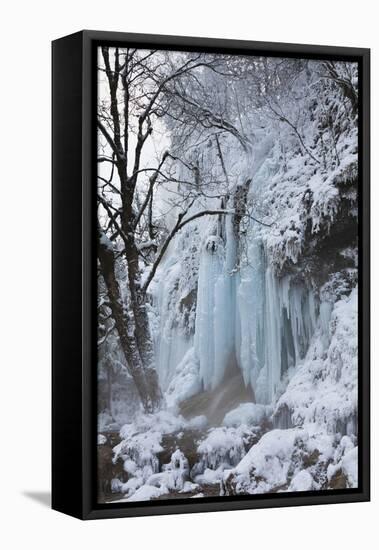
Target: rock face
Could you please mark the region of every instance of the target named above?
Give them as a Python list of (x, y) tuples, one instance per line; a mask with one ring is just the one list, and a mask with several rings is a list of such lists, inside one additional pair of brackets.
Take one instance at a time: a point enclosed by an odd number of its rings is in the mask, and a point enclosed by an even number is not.
[(346, 489), (348, 486), (347, 478), (346, 476), (341, 469), (336, 472), (333, 475), (329, 481), (328, 486), (329, 489)]

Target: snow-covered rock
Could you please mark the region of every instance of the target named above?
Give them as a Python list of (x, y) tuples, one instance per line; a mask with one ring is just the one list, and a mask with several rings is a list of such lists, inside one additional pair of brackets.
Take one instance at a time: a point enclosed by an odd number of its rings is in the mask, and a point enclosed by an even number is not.
[(314, 487), (314, 481), (310, 473), (306, 470), (302, 470), (296, 474), (292, 479), (288, 489), (289, 492), (306, 491), (311, 491)]
[(102, 434), (98, 434), (97, 439), (97, 443), (98, 445), (102, 445), (106, 444), (107, 440), (106, 436), (105, 436)]
[(223, 486), (226, 494), (253, 493), (262, 493), (275, 491), (286, 488), (288, 484), (288, 479), (292, 468), (300, 469), (300, 464), (295, 462), (295, 452), (298, 447), (306, 441), (308, 437), (307, 433), (300, 429), (293, 429), (289, 430), (273, 430), (265, 434), (256, 445), (255, 444), (234, 469), (230, 471), (225, 472)]
[(223, 471), (237, 465), (245, 454), (245, 443), (250, 433), (246, 428), (218, 427), (209, 430), (207, 436), (202, 440), (198, 446), (198, 451), (199, 459), (191, 471), (191, 475), (194, 480), (199, 483), (217, 483), (222, 477)]

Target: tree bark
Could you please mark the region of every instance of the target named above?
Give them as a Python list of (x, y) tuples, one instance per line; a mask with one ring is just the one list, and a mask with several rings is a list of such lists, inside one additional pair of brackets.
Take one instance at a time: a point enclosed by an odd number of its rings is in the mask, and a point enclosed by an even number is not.
[[(115, 255), (112, 245), (102, 232), (99, 241), (98, 254), (102, 273), (107, 289), (110, 306), (119, 336), (121, 347), (124, 353), (128, 369), (132, 377), (146, 412), (152, 412), (159, 407), (162, 398), (157, 376), (152, 363), (152, 345), (149, 331), (144, 335), (147, 319), (146, 308), (130, 307), (123, 299), (115, 271), (116, 266)], [(134, 297), (130, 288), (130, 299), (133, 304)], [(137, 310), (137, 317), (134, 315)]]

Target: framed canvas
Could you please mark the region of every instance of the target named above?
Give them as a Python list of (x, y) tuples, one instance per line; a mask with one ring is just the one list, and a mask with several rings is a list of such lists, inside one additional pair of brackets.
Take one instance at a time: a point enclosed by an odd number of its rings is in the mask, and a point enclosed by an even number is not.
[(83, 519), (364, 501), (369, 500), (370, 457), (369, 446), (369, 51), (365, 49), (85, 31), (53, 41), (53, 508)]

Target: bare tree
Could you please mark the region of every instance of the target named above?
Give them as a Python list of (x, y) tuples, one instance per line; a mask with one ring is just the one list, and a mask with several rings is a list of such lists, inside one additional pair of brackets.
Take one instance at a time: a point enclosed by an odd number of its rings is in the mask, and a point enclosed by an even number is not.
[[(106, 288), (108, 305), (130, 373), (133, 378), (145, 410), (150, 412), (161, 406), (162, 398), (154, 365), (154, 353), (148, 315), (148, 289), (171, 241), (184, 226), (203, 216), (217, 216), (219, 220), (229, 215), (234, 217), (234, 228), (238, 237), (240, 220), (245, 216), (254, 217), (242, 204), (246, 198), (251, 179), (244, 180), (235, 197), (231, 197), (229, 176), (222, 151), (221, 136), (230, 136), (245, 155), (251, 152), (251, 137), (244, 130), (238, 103), (234, 97), (232, 109), (228, 85), (236, 77), (226, 58), (203, 54), (171, 54), (160, 52), (102, 47), (99, 71), (105, 77), (101, 85), (106, 91), (99, 100), (97, 122), (99, 134), (98, 166), (107, 167), (98, 173), (99, 237), (98, 257), (101, 276)], [(176, 220), (170, 229), (156, 223), (153, 213), (154, 194), (158, 185), (168, 185), (178, 198), (171, 203), (177, 214)], [(171, 126), (179, 144), (174, 151), (165, 150), (154, 163), (152, 154), (148, 155), (150, 165), (144, 162), (144, 151), (150, 147), (153, 134), (162, 127), (163, 123)], [(202, 144), (207, 143), (214, 153), (214, 167), (203, 172), (201, 159)], [(218, 83), (219, 94), (216, 101), (209, 93), (210, 86), (204, 75)], [(127, 284), (125, 291), (118, 275), (120, 261), (125, 267)], [(206, 201), (210, 198), (218, 199), (218, 207), (210, 208)], [(141, 264), (149, 267), (148, 274), (142, 277)]]

